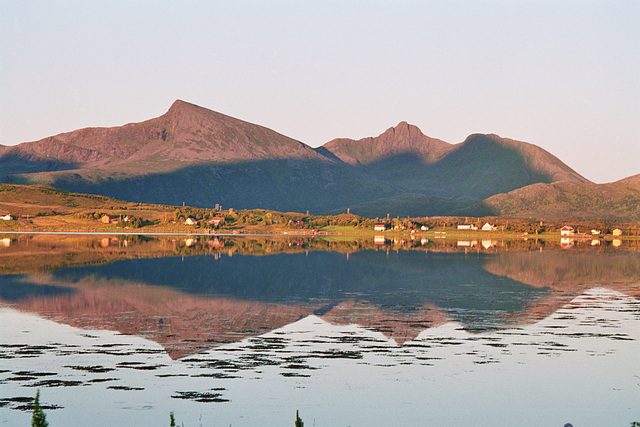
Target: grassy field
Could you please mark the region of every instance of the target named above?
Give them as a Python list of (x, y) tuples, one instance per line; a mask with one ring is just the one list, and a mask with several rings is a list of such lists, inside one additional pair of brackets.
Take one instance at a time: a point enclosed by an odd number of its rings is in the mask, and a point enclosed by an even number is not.
[[(372, 219), (349, 214), (319, 216), (262, 210), (239, 211), (229, 210), (222, 211), (184, 206), (158, 205), (128, 202), (98, 195), (72, 193), (46, 186), (0, 184), (0, 215), (11, 215), (11, 220), (0, 220), (0, 232), (71, 232), (126, 233), (237, 234), (260, 234), (300, 236), (370, 236), (381, 234), (388, 236), (406, 236), (434, 238), (469, 239), (496, 238), (504, 239), (523, 238), (560, 238), (559, 229), (565, 224), (573, 225), (579, 234), (573, 238), (592, 238), (590, 231), (593, 227), (603, 231), (602, 237), (616, 227), (621, 229), (625, 238), (638, 238), (640, 234), (640, 223), (615, 224), (610, 222), (568, 220), (562, 219), (542, 222), (537, 220), (494, 217), (477, 218), (461, 217), (439, 217)], [(468, 230), (457, 230), (457, 224), (472, 223), (480, 227), (486, 222), (499, 225), (494, 231)], [(218, 228), (208, 224), (208, 219), (219, 216), (226, 218), (224, 224)], [(373, 225), (377, 222), (385, 222), (389, 230), (374, 233)], [(103, 215), (110, 215), (118, 223), (102, 223)], [(198, 225), (186, 225), (185, 220), (190, 217), (198, 220)], [(429, 226), (429, 230), (423, 232), (420, 228), (421, 224)]]

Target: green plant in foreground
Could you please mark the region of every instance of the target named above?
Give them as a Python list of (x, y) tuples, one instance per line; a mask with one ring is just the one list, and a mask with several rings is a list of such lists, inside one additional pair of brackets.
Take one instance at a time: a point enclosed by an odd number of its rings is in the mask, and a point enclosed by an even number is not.
[(46, 417), (39, 403), (39, 391), (38, 389), (34, 400), (33, 411), (32, 419), (31, 424), (32, 427), (48, 427), (48, 422), (46, 421)]
[(304, 427), (304, 423), (303, 422), (299, 416), (299, 413), (297, 409), (296, 412), (296, 416), (295, 427)]

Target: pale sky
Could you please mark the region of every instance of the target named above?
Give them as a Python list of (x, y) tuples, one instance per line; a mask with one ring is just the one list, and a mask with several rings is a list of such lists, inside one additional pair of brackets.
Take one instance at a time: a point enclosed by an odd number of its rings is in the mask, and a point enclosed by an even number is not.
[(11, 145), (90, 126), (117, 126), (161, 116), (177, 98), (269, 128), (315, 147), (337, 137), (360, 138), (376, 135), (404, 120), (419, 127), (425, 134), (452, 143), (462, 142), (470, 133), (492, 133), (542, 146), (594, 183), (611, 182), (640, 172), (640, 0), (460, 1), (306, 1), (302, 0), (158, 1), (126, 0), (60, 1), (0, 0), (0, 144)]

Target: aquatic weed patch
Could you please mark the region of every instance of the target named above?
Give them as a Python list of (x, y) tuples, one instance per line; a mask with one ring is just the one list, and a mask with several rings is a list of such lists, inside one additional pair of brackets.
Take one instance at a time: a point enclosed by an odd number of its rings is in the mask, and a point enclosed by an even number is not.
[(92, 373), (104, 373), (109, 372), (115, 370), (114, 368), (108, 368), (103, 366), (97, 365), (84, 366), (78, 365), (66, 365), (68, 366), (64, 366), (64, 367), (79, 371), (82, 371)]
[[(18, 397), (4, 398), (0, 398), (0, 408), (7, 408), (15, 410), (24, 411), (32, 411), (34, 408), (34, 398), (26, 396), (16, 396)], [(64, 407), (60, 405), (50, 404), (45, 404), (39, 403), (40, 408), (48, 410), (63, 409)]]
[(122, 391), (141, 391), (145, 389), (144, 387), (122, 386), (124, 385), (116, 385), (114, 386), (108, 386), (107, 389)]
[(177, 399), (182, 399), (205, 403), (219, 403), (228, 402), (229, 400), (221, 397), (222, 393), (201, 392), (191, 391), (177, 391), (170, 397)]

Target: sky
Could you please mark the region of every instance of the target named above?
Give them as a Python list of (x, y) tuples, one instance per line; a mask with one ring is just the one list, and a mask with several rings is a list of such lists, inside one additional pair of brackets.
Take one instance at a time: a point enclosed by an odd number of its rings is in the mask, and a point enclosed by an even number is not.
[(339, 137), (358, 139), (378, 135), (403, 120), (419, 127), (425, 135), (459, 144), (471, 133), (490, 133), (535, 144), (552, 153), (583, 176), (600, 184), (640, 173), (640, 0), (438, 1), (264, 0), (194, 1), (97, 0), (67, 1), (0, 0), (0, 144), (13, 145), (85, 127), (108, 127), (146, 120), (163, 114), (177, 98), (266, 127), (315, 147)]

